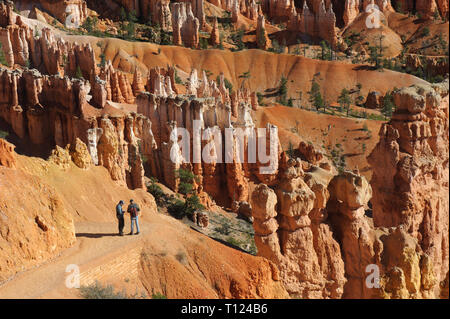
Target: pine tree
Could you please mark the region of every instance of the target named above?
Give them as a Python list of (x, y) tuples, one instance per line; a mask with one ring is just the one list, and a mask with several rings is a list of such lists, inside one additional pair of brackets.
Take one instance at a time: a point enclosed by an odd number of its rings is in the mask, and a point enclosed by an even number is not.
[(283, 105), (287, 105), (288, 101), (287, 100), (287, 90), (288, 92), (287, 85), (287, 81), (288, 81), (286, 77), (282, 76), (280, 80), (280, 85), (278, 91), (279, 99), (278, 97), (278, 102)]
[(2, 43), (0, 41), (0, 64), (4, 65), (9, 66), (7, 61), (6, 60), (2, 47)]
[(77, 66), (76, 71), (75, 78), (80, 79), (84, 79), (80, 66)]
[(342, 90), (340, 95), (338, 98), (338, 102), (340, 105), (342, 109), (343, 107), (346, 111), (347, 115), (348, 118), (350, 109), (351, 99), (349, 93), (349, 91), (345, 88), (343, 89)]
[(393, 98), (392, 93), (389, 92), (384, 96), (383, 101), (383, 105), (382, 112), (385, 117), (386, 118), (390, 118), (395, 109), (395, 105), (393, 101)]
[(320, 85), (316, 82), (315, 77), (312, 81), (312, 84), (311, 89), (308, 93), (310, 97), (309, 100), (309, 101), (316, 109), (318, 112), (325, 104), (323, 98), (320, 91)]

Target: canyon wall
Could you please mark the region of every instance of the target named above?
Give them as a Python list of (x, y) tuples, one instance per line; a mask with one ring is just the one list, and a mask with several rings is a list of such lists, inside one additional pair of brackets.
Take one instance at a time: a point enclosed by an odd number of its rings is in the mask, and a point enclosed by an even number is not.
[(191, 3), (183, 2), (178, 3), (172, 3), (171, 6), (172, 18), (173, 40), (173, 44), (178, 45), (184, 45), (193, 48), (197, 48), (199, 44), (199, 31), (201, 25), (199, 19), (195, 17), (192, 11), (192, 7)]
[(149, 120), (135, 113), (110, 115), (104, 115), (97, 109), (91, 106), (87, 100), (91, 88), (89, 82), (82, 80), (63, 78), (56, 75), (50, 76), (41, 74), (35, 70), (22, 71), (18, 70), (12, 71), (0, 68), (0, 82), (3, 89), (0, 98), (0, 115), (11, 127), (14, 133), (22, 139), (29, 140), (32, 144), (41, 145), (46, 148), (56, 145), (63, 147), (76, 141), (77, 137), (88, 146), (91, 155), (95, 164), (105, 166), (110, 172), (112, 179), (133, 189), (145, 187), (143, 180), (144, 172), (141, 155), (142, 150), (153, 147), (151, 124)]
[[(75, 244), (75, 231), (72, 217), (65, 208), (61, 198), (54, 188), (44, 182), (37, 176), (31, 175), (20, 169), (14, 150), (14, 146), (0, 138), (0, 248), (0, 284), (8, 279), (18, 272), (40, 264), (59, 254), (63, 250)], [(20, 191), (17, 191), (17, 185), (20, 185)]]
[(438, 280), (442, 281), (447, 274), (449, 266), (449, 255), (448, 229), (449, 211), (448, 181), (449, 173), (448, 159), (449, 151), (449, 110), (448, 81), (441, 84), (426, 86), (415, 86), (402, 89), (394, 94), (394, 99), (397, 109), (389, 123), (384, 125), (380, 132), (380, 141), (368, 159), (374, 170), (372, 181), (374, 195), (372, 200), (373, 206), (374, 225), (380, 227), (394, 227), (402, 225), (407, 232), (417, 240), (421, 248), (431, 259), (433, 266), (433, 270)]
[[(175, 170), (182, 168), (188, 168), (200, 177), (198, 184), (198, 191), (203, 190), (213, 198), (222, 202), (226, 205), (233, 201), (241, 202), (248, 201), (248, 188), (249, 178), (262, 178), (259, 169), (263, 166), (260, 162), (250, 163), (244, 162), (248, 157), (248, 139), (255, 138), (256, 147), (267, 140), (261, 141), (258, 133), (254, 133), (254, 125), (250, 115), (250, 110), (257, 107), (254, 95), (247, 90), (239, 91), (231, 96), (225, 86), (223, 76), (220, 77), (220, 83), (208, 79), (204, 71), (202, 79), (198, 78), (196, 69), (192, 71), (186, 83), (187, 96), (177, 95), (173, 90), (174, 72), (157, 68), (150, 70), (150, 78), (147, 85), (148, 92), (144, 92), (137, 97), (137, 111), (150, 119), (157, 149), (153, 154), (145, 154), (151, 166), (151, 174), (173, 189), (177, 191), (178, 181), (175, 175)], [(236, 146), (232, 146), (231, 154), (224, 154), (222, 149), (225, 144), (225, 129), (237, 130), (245, 134), (242, 146), (244, 151)], [(270, 134), (277, 134), (277, 128), (271, 127), (266, 139), (270, 142), (265, 145), (278, 156), (280, 149), (277, 136), (270, 140)], [(175, 128), (185, 128), (189, 134), (180, 144), (173, 134), (179, 134)], [(211, 158), (209, 162), (200, 162), (203, 150), (208, 145)], [(194, 153), (194, 143), (198, 143), (198, 153)], [(170, 152), (176, 149), (180, 149), (180, 153), (175, 155)], [(237, 160), (241, 153), (243, 161)], [(198, 121), (196, 127), (194, 121)], [(202, 129), (202, 133), (196, 129)]]
[(333, 237), (332, 231), (325, 221), (326, 214), (324, 209), (329, 195), (326, 185), (332, 174), (328, 171), (299, 160), (284, 159), (281, 170), (280, 179), (271, 188), (265, 184), (258, 185), (252, 194), (251, 203), (253, 209), (252, 214), (254, 218), (255, 242), (258, 250), (258, 254), (274, 262), (280, 270), (280, 277), (291, 297), (298, 298), (341, 298), (344, 291), (343, 287), (346, 281), (344, 274), (344, 266), (339, 245)]
[(383, 126), (380, 132), (380, 141), (368, 158), (374, 172), (371, 184), (357, 172), (346, 171), (337, 174), (312, 146), (301, 143), (296, 151), (297, 159), (287, 159), (283, 152), (276, 183), (259, 184), (251, 196), (253, 223), (258, 254), (274, 262), (280, 268), (280, 277), (291, 296), (306, 298), (338, 297), (349, 298), (436, 298), (446, 293), (445, 286), (449, 271), (448, 242), (449, 199), (448, 194), (448, 132), (449, 124), (448, 80), (440, 84), (408, 87), (397, 91), (394, 96), (397, 107), (391, 121)]
[(326, 40), (334, 49), (338, 43), (336, 23), (336, 16), (332, 9), (332, 5), (329, 5), (328, 10), (325, 5), (325, 3), (321, 0), (317, 9), (313, 10), (310, 9), (306, 1), (300, 13), (297, 13), (295, 7), (292, 7), (288, 15), (289, 19), (287, 27), (288, 30), (294, 32), (300, 32), (308, 35), (315, 39), (321, 39)]

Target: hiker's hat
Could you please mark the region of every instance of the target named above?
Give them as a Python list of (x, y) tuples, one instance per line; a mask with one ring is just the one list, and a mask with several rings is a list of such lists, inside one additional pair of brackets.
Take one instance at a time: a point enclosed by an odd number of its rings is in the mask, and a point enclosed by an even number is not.
[(120, 199), (119, 204), (124, 204), (124, 202), (125, 201), (121, 200)]

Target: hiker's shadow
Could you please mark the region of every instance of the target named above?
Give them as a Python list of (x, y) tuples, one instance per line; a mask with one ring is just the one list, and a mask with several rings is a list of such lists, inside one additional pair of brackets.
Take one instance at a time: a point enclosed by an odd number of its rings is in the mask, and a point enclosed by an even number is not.
[(119, 236), (117, 233), (78, 233), (77, 232), (76, 237), (95, 238), (110, 237)]

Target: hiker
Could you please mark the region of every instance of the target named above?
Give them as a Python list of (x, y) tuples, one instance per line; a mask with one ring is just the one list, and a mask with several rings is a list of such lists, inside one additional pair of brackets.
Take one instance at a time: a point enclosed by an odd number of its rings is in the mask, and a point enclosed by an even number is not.
[(124, 201), (122, 200), (120, 200), (118, 204), (116, 206), (116, 215), (118, 220), (118, 224), (119, 236), (123, 236), (124, 222), (124, 213), (125, 213), (123, 209)]
[(140, 210), (139, 206), (135, 203), (134, 202), (132, 198), (130, 201), (130, 203), (127, 209), (127, 212), (130, 213), (131, 223), (131, 231), (129, 235), (133, 235), (133, 229), (134, 223), (136, 224), (136, 228), (137, 230), (136, 234), (137, 236), (140, 232), (139, 228), (138, 217)]

